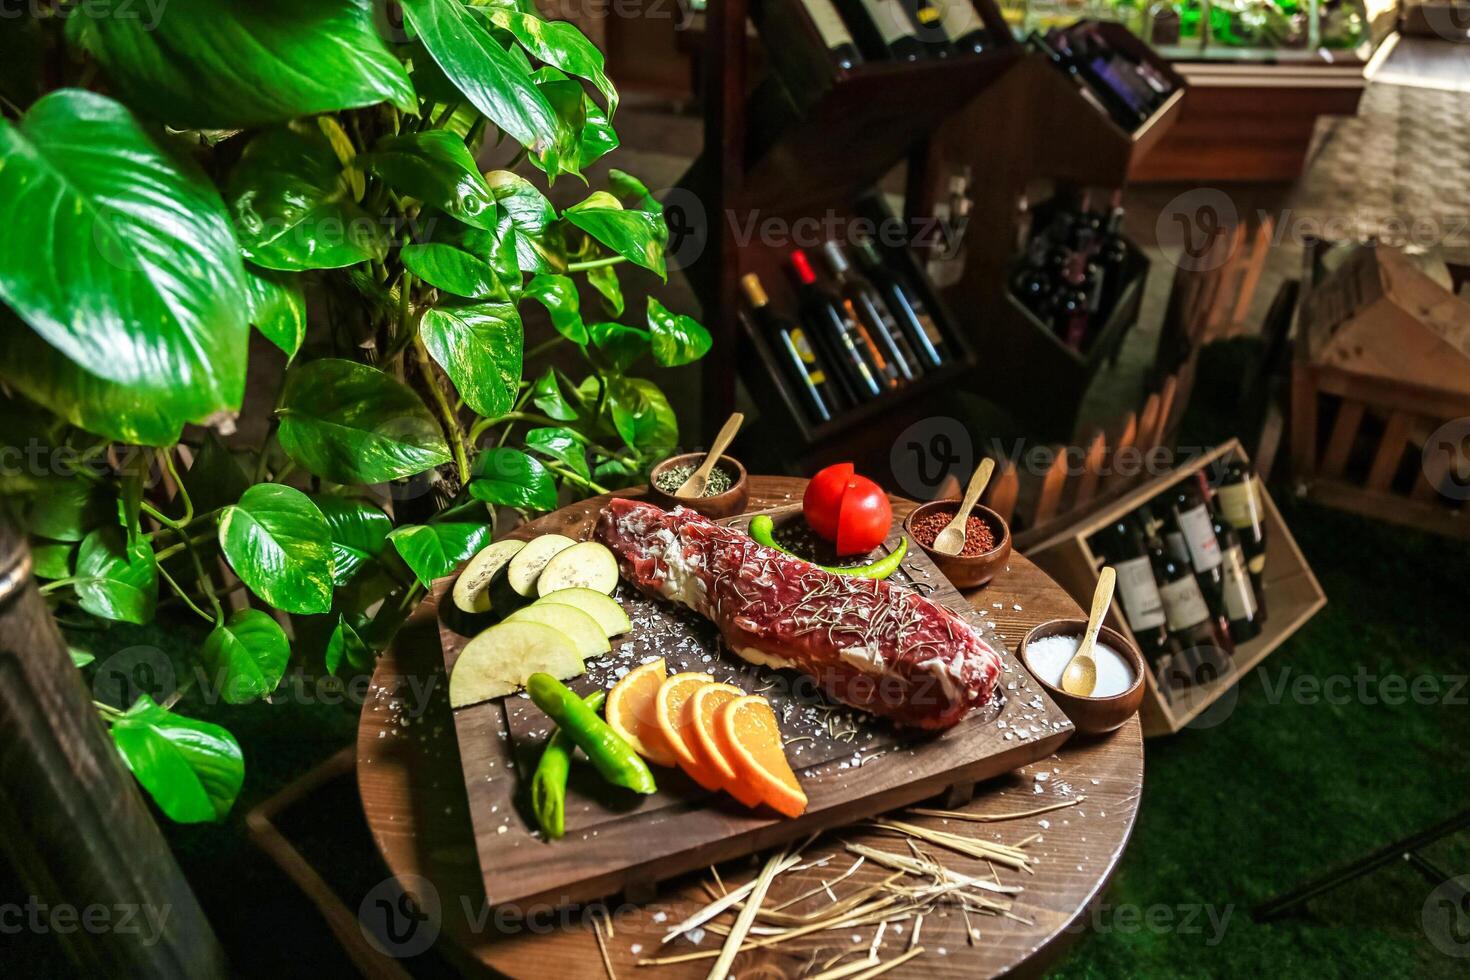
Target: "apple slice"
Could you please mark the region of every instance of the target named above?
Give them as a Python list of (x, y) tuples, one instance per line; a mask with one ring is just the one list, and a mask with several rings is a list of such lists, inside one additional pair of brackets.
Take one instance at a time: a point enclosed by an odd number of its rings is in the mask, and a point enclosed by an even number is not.
[(544, 672), (562, 681), (584, 673), (583, 661), (566, 635), (548, 626), (532, 622), (507, 622), (487, 629), (468, 643), (456, 661), (449, 680), (449, 694), (452, 707), (458, 708), (514, 693), (522, 688), (532, 673)]

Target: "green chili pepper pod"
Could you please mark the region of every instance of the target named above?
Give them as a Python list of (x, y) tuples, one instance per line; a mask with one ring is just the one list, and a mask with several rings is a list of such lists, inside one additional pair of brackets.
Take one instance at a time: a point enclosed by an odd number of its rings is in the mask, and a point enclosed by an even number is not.
[[(816, 566), (834, 574), (868, 578), (880, 580), (888, 578), (899, 568), (907, 550), (907, 537), (904, 536), (894, 551), (880, 559), (867, 565), (850, 567)], [(798, 557), (775, 541), (774, 534), (774, 522), (769, 515), (759, 515), (750, 520), (749, 535), (759, 544)]]
[[(531, 787), (532, 806), (542, 832), (548, 839), (559, 839), (565, 834), (564, 813), (566, 790), (575, 742), (559, 727), (548, 741), (534, 774)], [(594, 712), (600, 710), (606, 699), (605, 691), (596, 691), (584, 698), (583, 703)]]
[(550, 716), (587, 756), (599, 773), (610, 782), (642, 794), (652, 794), (657, 790), (653, 775), (641, 757), (578, 697), (563, 684), (547, 674), (537, 672), (528, 679), (527, 689), (533, 701)]

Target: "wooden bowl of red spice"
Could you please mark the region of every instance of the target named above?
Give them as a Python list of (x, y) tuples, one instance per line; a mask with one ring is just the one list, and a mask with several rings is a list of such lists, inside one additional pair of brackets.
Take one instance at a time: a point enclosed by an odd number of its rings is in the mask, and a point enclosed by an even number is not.
[(999, 514), (987, 507), (976, 505), (966, 523), (966, 544), (960, 555), (953, 556), (934, 551), (932, 546), (937, 535), (957, 514), (960, 503), (959, 499), (944, 499), (927, 503), (914, 510), (905, 521), (905, 530), (910, 538), (928, 554), (938, 568), (958, 588), (971, 588), (987, 584), (1004, 567), (1012, 552), (1012, 542), (1009, 527)]

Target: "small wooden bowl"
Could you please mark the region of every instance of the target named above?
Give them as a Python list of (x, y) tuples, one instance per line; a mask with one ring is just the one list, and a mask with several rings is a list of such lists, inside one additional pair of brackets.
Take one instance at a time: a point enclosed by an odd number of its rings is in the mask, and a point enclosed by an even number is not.
[(922, 544), (914, 534), (914, 525), (917, 520), (936, 511), (957, 511), (961, 501), (957, 499), (941, 499), (924, 504), (914, 510), (905, 520), (904, 527), (910, 539), (925, 552), (944, 575), (958, 588), (970, 588), (985, 585), (1004, 567), (1012, 552), (1012, 541), (1009, 527), (998, 513), (982, 505), (977, 505), (971, 513), (981, 518), (989, 525), (996, 542), (992, 549), (975, 557), (963, 557), (946, 555)]
[(707, 454), (695, 452), (671, 457), (660, 462), (650, 471), (649, 490), (650, 501), (666, 509), (671, 509), (676, 506), (685, 506), (712, 519), (721, 519), (744, 513), (749, 495), (749, 484), (746, 470), (739, 461), (728, 455), (721, 456), (717, 467), (731, 471), (735, 477), (732, 487), (724, 493), (712, 496), (688, 499), (678, 498), (657, 488), (657, 479), (660, 474), (683, 465), (699, 465)]
[(1098, 641), (1127, 657), (1135, 673), (1134, 683), (1121, 694), (1104, 698), (1079, 696), (1068, 693), (1042, 679), (1030, 666), (1027, 651), (1032, 640), (1061, 635), (1081, 636), (1087, 627), (1084, 619), (1055, 619), (1034, 627), (1021, 642), (1017, 655), (1027, 669), (1071, 720), (1079, 733), (1098, 734), (1112, 732), (1120, 727), (1139, 710), (1144, 692), (1145, 661), (1135, 645), (1107, 625), (1101, 626)]

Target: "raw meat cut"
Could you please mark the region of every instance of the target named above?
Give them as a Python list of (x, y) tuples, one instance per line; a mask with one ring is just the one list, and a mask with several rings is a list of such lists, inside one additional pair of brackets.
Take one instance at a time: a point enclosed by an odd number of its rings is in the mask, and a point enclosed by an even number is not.
[(623, 576), (643, 591), (681, 604), (713, 620), (731, 649), (749, 662), (801, 671), (828, 697), (909, 726), (934, 730), (955, 725), (970, 710), (988, 703), (1001, 669), (1000, 658), (973, 627), (951, 611), (913, 591), (881, 581), (832, 574), (812, 564), (755, 543), (748, 535), (679, 506), (670, 512), (636, 501), (615, 498), (601, 511), (597, 536), (617, 554)]

